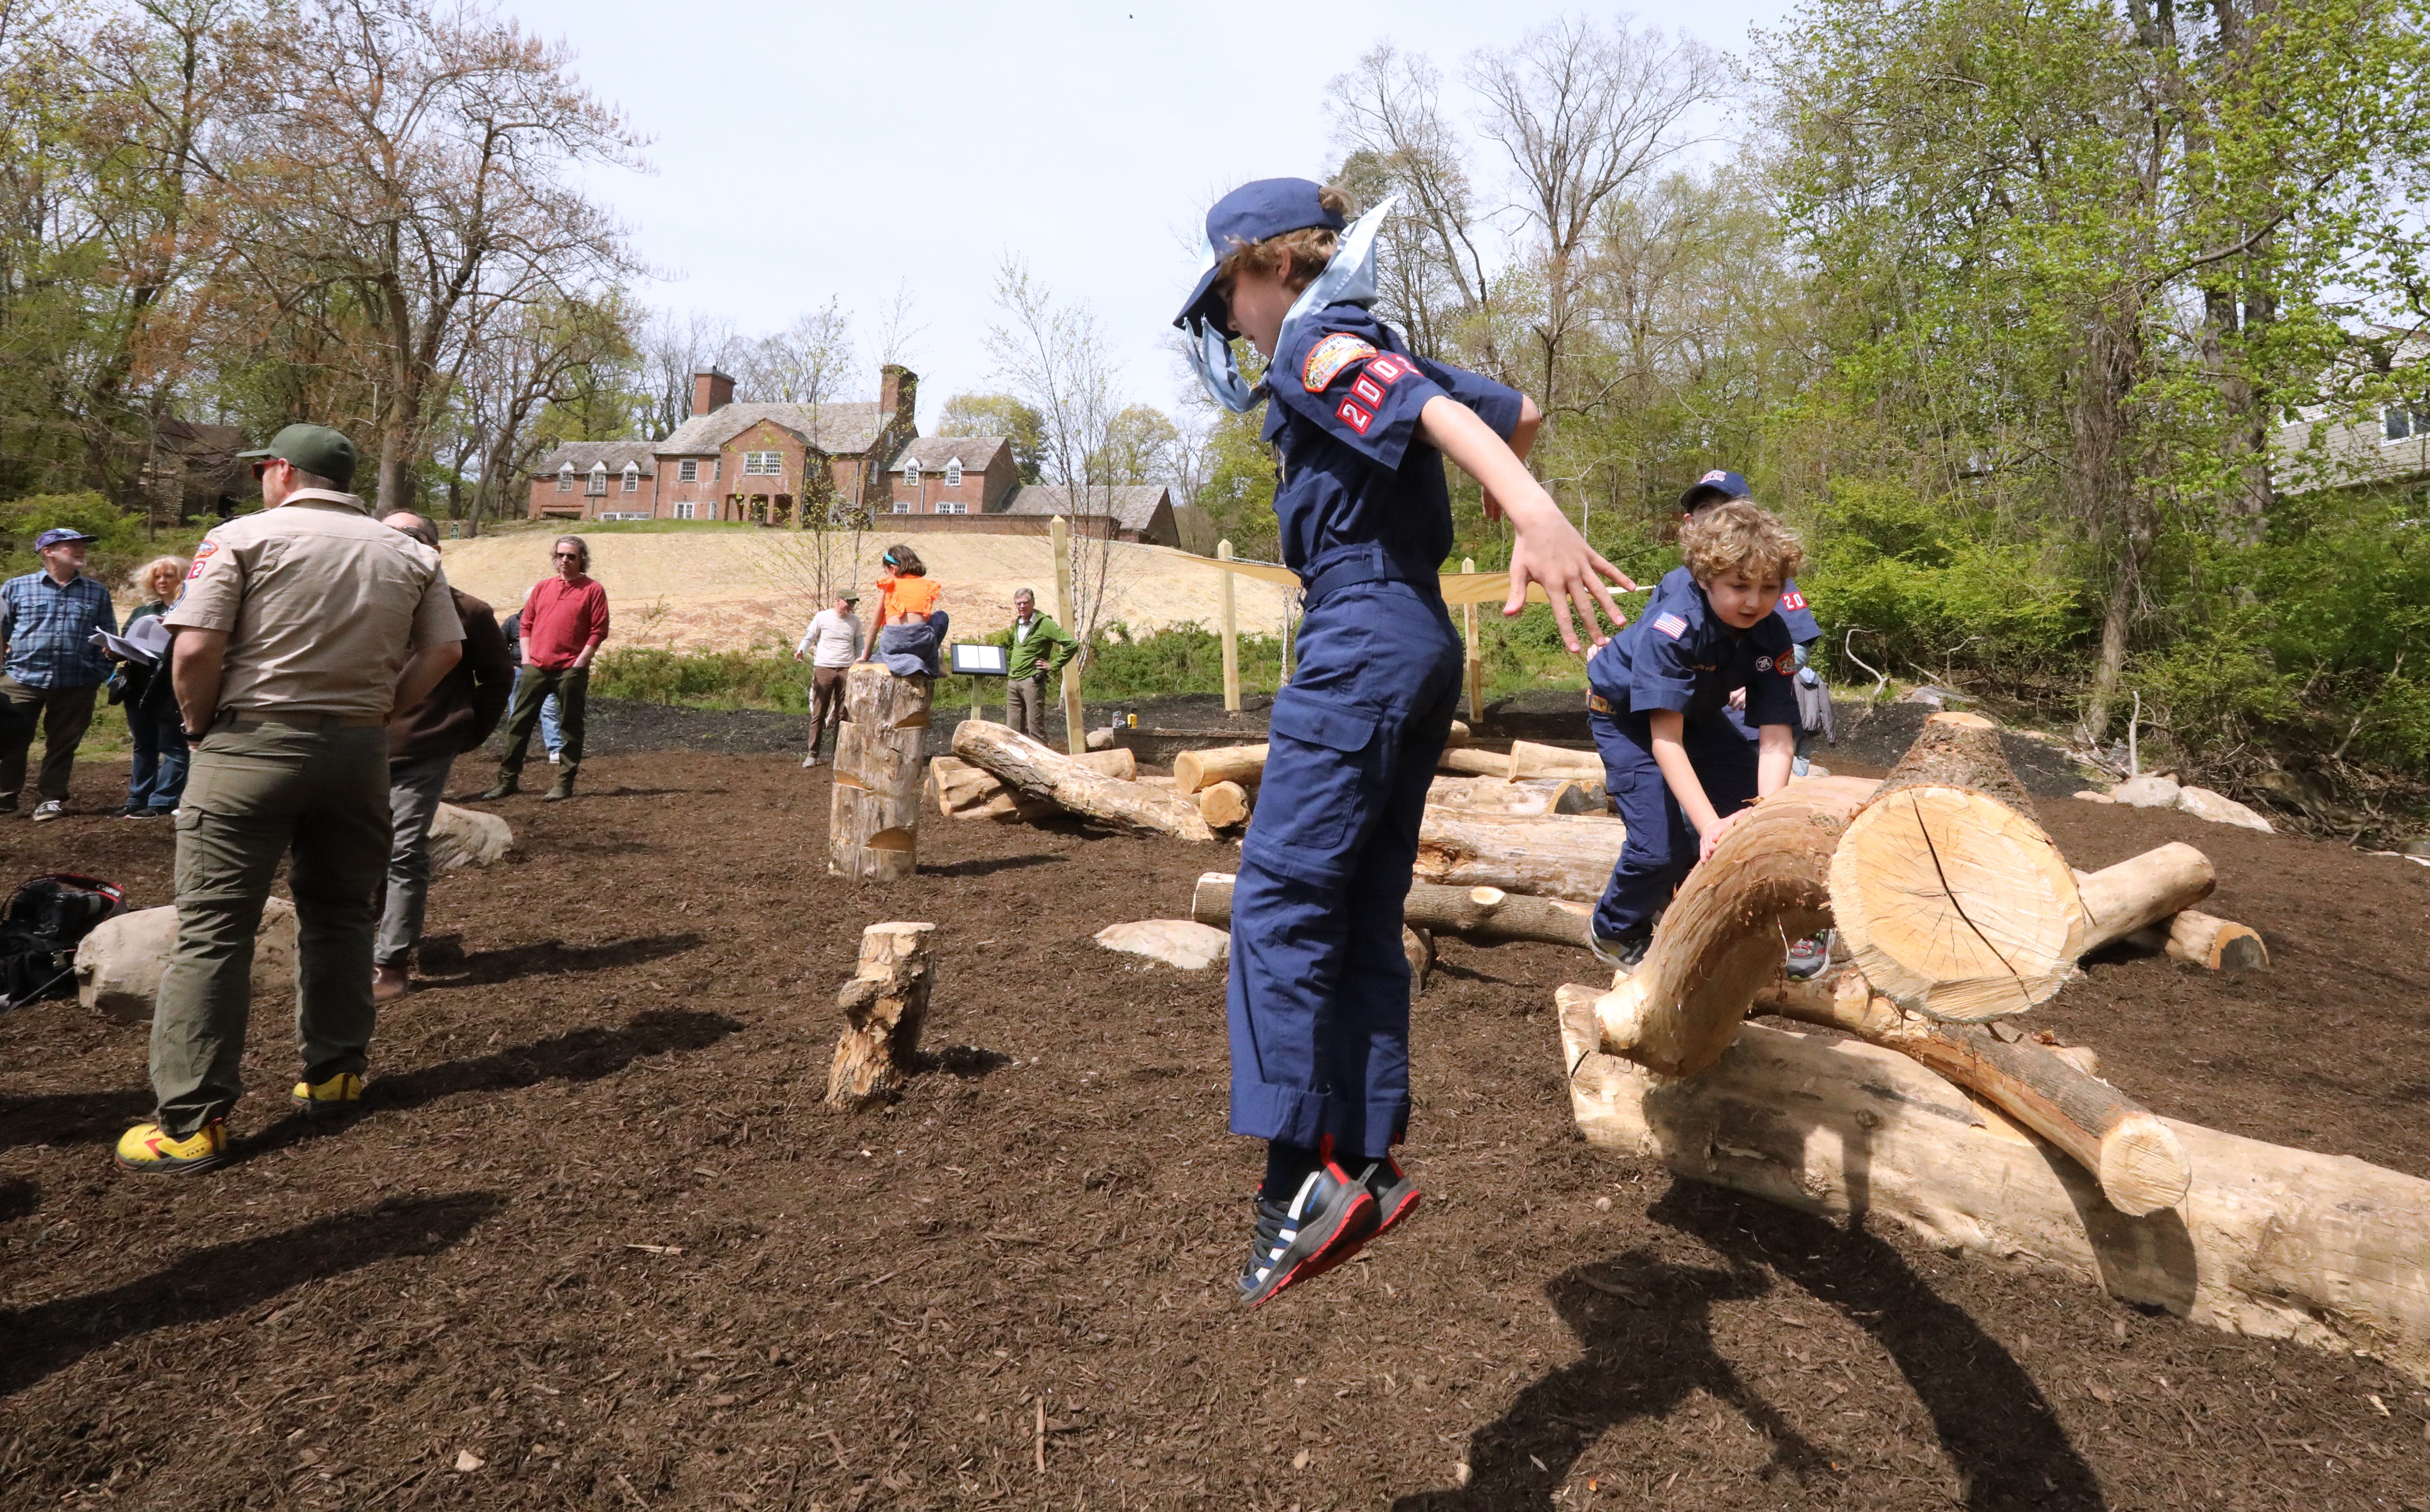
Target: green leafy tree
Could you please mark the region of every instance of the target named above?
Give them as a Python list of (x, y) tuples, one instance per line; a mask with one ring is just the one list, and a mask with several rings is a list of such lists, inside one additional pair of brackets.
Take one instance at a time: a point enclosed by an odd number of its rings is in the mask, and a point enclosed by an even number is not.
[(965, 394), (949, 398), (940, 414), (937, 434), (942, 437), (974, 437), (1004, 436), (1009, 440), (1020, 480), (1025, 484), (1039, 484), (1045, 422), (1038, 409), (1016, 397), (1003, 393)]

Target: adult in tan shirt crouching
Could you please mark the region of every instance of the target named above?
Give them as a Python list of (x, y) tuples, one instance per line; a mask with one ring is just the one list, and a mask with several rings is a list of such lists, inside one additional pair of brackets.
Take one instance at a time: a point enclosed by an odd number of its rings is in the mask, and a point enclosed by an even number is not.
[(197, 550), (183, 594), (162, 620), (175, 634), (172, 683), (194, 753), (176, 823), (177, 938), (156, 1000), (150, 1060), (157, 1121), (129, 1129), (117, 1147), (117, 1164), (132, 1171), (200, 1171), (225, 1158), (225, 1117), (238, 1099), (255, 936), (279, 859), (292, 852), (291, 881), (299, 931), (296, 1026), (304, 1071), (291, 1100), (306, 1115), (347, 1111), (360, 1097), (374, 1022), (373, 948), (391, 838), (386, 724), (392, 710), (417, 705), (460, 659), (463, 632), (435, 551), (374, 521), (349, 488), (357, 460), (352, 443), (333, 429), (288, 425), (255, 458), (265, 509), (214, 528)]

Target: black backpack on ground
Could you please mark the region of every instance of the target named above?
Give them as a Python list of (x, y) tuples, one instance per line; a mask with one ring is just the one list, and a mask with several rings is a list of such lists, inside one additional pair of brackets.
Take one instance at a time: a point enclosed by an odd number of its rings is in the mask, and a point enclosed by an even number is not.
[(0, 1010), (12, 1009), (42, 999), (70, 996), (75, 990), (75, 957), (78, 944), (97, 924), (126, 910), (124, 889), (115, 885), (75, 873), (49, 873), (31, 878), (13, 894), (0, 917)]

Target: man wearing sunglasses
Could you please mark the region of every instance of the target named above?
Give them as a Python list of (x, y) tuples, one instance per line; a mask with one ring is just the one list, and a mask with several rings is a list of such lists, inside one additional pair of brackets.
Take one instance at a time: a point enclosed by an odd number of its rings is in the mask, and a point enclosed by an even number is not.
[(557, 576), (540, 581), (530, 591), (520, 614), (524, 669), (516, 684), (506, 751), (496, 782), (480, 798), (491, 802), (516, 793), (526, 750), (545, 700), (555, 694), (563, 739), (558, 778), (542, 801), (559, 801), (572, 797), (583, 752), (588, 672), (609, 629), (608, 602), (604, 587), (587, 574), (591, 553), (583, 537), (559, 536), (551, 548)]
[(153, 1174), (196, 1171), (226, 1158), (225, 1119), (240, 1095), (255, 939), (274, 877), (287, 856), (298, 931), (296, 1033), (303, 1067), (290, 1102), (302, 1117), (344, 1115), (359, 1105), (374, 1025), (374, 942), (391, 838), (387, 726), (392, 712), (419, 705), (459, 661), (464, 633), (436, 551), (377, 523), (351, 491), (357, 451), (345, 436), (320, 425), (293, 424), (252, 454), (265, 508), (214, 527), (196, 549), (181, 598), (161, 619), (175, 636), (170, 663), (173, 690), (193, 754), (175, 822), (177, 936), (157, 994), (150, 1065), (157, 1117), (125, 1132), (116, 1150), (121, 1168)]

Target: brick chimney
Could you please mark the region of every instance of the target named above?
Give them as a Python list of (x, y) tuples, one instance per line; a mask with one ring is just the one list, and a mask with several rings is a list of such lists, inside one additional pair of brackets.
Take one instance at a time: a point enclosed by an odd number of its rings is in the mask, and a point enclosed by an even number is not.
[(881, 425), (890, 422), (898, 426), (901, 437), (907, 439), (916, 434), (916, 391), (919, 379), (917, 374), (900, 364), (887, 364), (882, 370), (878, 410)]
[(695, 373), (691, 413), (695, 416), (710, 414), (733, 402), (735, 380), (722, 372), (712, 369)]

